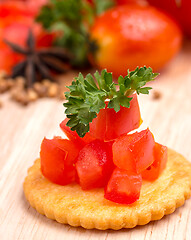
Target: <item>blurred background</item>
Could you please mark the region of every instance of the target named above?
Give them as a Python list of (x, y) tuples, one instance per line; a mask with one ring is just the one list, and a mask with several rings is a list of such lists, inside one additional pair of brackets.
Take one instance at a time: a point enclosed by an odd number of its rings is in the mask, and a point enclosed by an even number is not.
[[(56, 97), (64, 99), (64, 87), (67, 83), (63, 74), (67, 74), (67, 72), (86, 72), (93, 68), (100, 69), (100, 70), (105, 68), (113, 73), (115, 77), (122, 75), (126, 75), (127, 69), (133, 70), (138, 66), (148, 66), (152, 67), (153, 71), (161, 72), (164, 68), (168, 68), (168, 64), (173, 58), (179, 54), (185, 41), (189, 44), (191, 37), (191, 19), (190, 15), (191, 7), (191, 1), (185, 0), (77, 0), (0, 0), (0, 94), (9, 91), (12, 99), (25, 105), (42, 97)], [(57, 79), (62, 74), (61, 82)]]

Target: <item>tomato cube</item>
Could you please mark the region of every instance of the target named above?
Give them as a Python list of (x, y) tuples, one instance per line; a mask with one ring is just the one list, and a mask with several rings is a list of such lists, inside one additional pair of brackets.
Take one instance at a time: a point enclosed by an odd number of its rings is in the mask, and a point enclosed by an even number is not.
[(113, 140), (121, 135), (129, 132), (139, 127), (141, 122), (140, 111), (136, 93), (132, 95), (133, 99), (130, 102), (130, 108), (122, 107), (121, 105), (120, 111), (116, 112), (112, 109), (108, 108), (106, 102), (106, 108), (101, 110), (100, 111), (95, 119), (94, 118), (91, 124), (90, 122), (90, 134), (96, 138), (99, 139), (106, 141)]
[(79, 153), (78, 158), (76, 164), (76, 168), (79, 179), (79, 182), (81, 186), (84, 190), (95, 188), (104, 187), (107, 183), (110, 176), (112, 172), (114, 167), (112, 159), (112, 153), (111, 146), (108, 144), (100, 140), (95, 140), (85, 146)]
[(66, 124), (69, 119), (67, 118), (61, 122), (60, 127), (64, 133), (65, 133), (68, 138), (69, 139), (76, 144), (81, 147), (82, 147), (86, 146), (84, 145), (94, 140), (95, 139), (94, 137), (89, 134), (91, 133), (86, 133), (86, 135), (82, 138), (80, 138), (76, 131), (72, 131), (70, 128), (71, 127), (66, 126)]
[(92, 123), (90, 123), (90, 134), (96, 138), (97, 139), (103, 140), (103, 141), (105, 140), (105, 136), (107, 127), (107, 121), (106, 117), (107, 113), (107, 105), (106, 103), (106, 107), (105, 109), (101, 109), (98, 114), (96, 118), (93, 119)]
[(138, 173), (140, 173), (151, 165), (154, 161), (154, 148), (155, 144), (153, 136), (149, 129), (147, 129), (140, 132), (136, 132), (132, 134), (126, 135), (124, 135), (116, 139), (112, 147), (113, 153), (113, 160), (115, 165), (120, 168), (123, 169), (131, 171), (135, 171)]
[(105, 189), (105, 193), (104, 197), (109, 200), (117, 203), (124, 204), (131, 204), (138, 200), (140, 195), (140, 192), (142, 184), (142, 179), (141, 174), (134, 173), (130, 171), (124, 170), (119, 168), (115, 168), (108, 183), (106, 188)]
[(167, 147), (162, 145), (158, 143), (155, 143), (154, 152), (154, 159), (155, 159), (152, 165), (147, 168), (147, 169), (142, 172), (142, 176), (144, 180), (153, 181), (157, 179), (165, 168), (166, 166), (168, 156), (167, 151)]
[(133, 130), (138, 128), (142, 122), (140, 112), (139, 106), (136, 93), (132, 96), (133, 98), (130, 102), (130, 108), (122, 107), (122, 105), (120, 109), (117, 113), (113, 110), (115, 109), (107, 109), (107, 130), (105, 134), (105, 140), (109, 140), (114, 139)]
[(40, 157), (41, 161), (41, 170), (43, 175), (48, 179), (53, 182), (57, 184), (64, 185), (71, 183), (75, 181), (76, 173), (75, 167), (74, 165), (76, 161), (79, 151), (79, 149), (70, 140), (62, 139), (58, 137), (53, 138), (55, 139), (48, 139), (44, 138), (41, 145)]

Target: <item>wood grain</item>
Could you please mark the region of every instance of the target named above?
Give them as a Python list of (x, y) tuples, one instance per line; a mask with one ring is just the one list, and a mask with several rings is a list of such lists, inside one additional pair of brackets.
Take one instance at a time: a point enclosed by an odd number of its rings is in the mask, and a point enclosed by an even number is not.
[[(61, 101), (50, 99), (43, 99), (26, 107), (20, 106), (10, 100), (6, 94), (1, 97), (5, 106), (0, 111), (0, 240), (24, 239), (47, 240), (51, 239), (84, 240), (111, 240), (115, 239), (119, 240), (124, 239), (135, 240), (191, 240), (191, 200), (187, 201), (184, 206), (178, 209), (172, 214), (159, 221), (152, 222), (147, 225), (135, 228), (131, 230), (110, 231), (87, 230), (80, 228), (74, 228), (67, 225), (62, 225), (39, 214), (31, 207), (25, 199), (22, 185), (27, 172), (28, 167), (32, 165), (35, 158), (39, 156), (39, 152), (40, 144), (44, 136), (51, 137), (55, 135), (59, 135), (64, 136), (58, 126), (64, 117), (64, 109)], [(191, 43), (187, 42), (182, 51), (161, 73), (159, 79), (151, 84), (153, 88), (161, 94), (160, 99), (154, 99), (152, 91), (149, 96), (140, 96), (139, 99), (141, 110), (143, 120), (144, 120), (142, 128), (149, 127), (154, 134), (157, 141), (170, 147), (184, 155), (191, 162)], [(66, 77), (68, 82), (73, 78), (69, 75)]]

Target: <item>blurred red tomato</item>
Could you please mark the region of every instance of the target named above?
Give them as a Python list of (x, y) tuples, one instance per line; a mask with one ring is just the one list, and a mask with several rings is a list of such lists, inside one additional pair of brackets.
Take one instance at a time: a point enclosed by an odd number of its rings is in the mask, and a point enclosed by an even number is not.
[(92, 63), (101, 69), (106, 68), (116, 76), (125, 75), (128, 68), (131, 70), (136, 68), (138, 66), (150, 66), (155, 71), (163, 67), (179, 50), (181, 46), (182, 35), (180, 29), (173, 20), (155, 8), (150, 6), (128, 5), (124, 5), (113, 8), (107, 11), (96, 19), (91, 31), (91, 39), (97, 41), (98, 49), (93, 56), (89, 56)]
[[(13, 14), (14, 16), (15, 12), (19, 13), (20, 16), (26, 15), (27, 16), (31, 15), (32, 17), (37, 14), (38, 14), (40, 8), (47, 3), (47, 0), (0, 0), (0, 11), (5, 13), (6, 15), (9, 14)], [(10, 4), (13, 7), (11, 8), (10, 9)]]
[(29, 29), (31, 28), (35, 36), (36, 40), (36, 47), (46, 47), (51, 46), (54, 38), (53, 34), (48, 34), (44, 31), (40, 25), (34, 22), (35, 15), (37, 14), (37, 10), (35, 10), (31, 7), (27, 7), (26, 3), (21, 1), (8, 1), (0, 3), (0, 69), (7, 70), (5, 71), (10, 72), (12, 67), (17, 63), (24, 58), (20, 55), (15, 53), (5, 44), (3, 40), (5, 39), (15, 43), (19, 45), (24, 46), (28, 35)]
[(145, 0), (116, 0), (116, 3), (119, 5), (129, 4), (136, 3), (140, 3), (141, 4), (145, 2)]
[(189, 0), (178, 0), (180, 1), (174, 0), (159, 0), (161, 1), (155, 0), (148, 0), (149, 3), (155, 6), (164, 10), (168, 13), (172, 15), (181, 25), (183, 30), (187, 36), (191, 37), (191, 1)]
[(4, 27), (16, 21), (17, 22), (23, 22), (24, 18), (25, 19), (24, 23), (29, 23), (33, 22), (32, 16), (33, 18), (34, 16), (34, 12), (30, 9), (26, 9), (26, 5), (24, 3), (15, 1), (6, 1), (8, 2), (4, 2), (0, 3), (0, 19), (1, 19), (0, 23), (0, 27)]
[(33, 9), (34, 13), (37, 14), (38, 14), (40, 8), (48, 2), (48, 0), (25, 0), (26, 4), (28, 8), (29, 9)]

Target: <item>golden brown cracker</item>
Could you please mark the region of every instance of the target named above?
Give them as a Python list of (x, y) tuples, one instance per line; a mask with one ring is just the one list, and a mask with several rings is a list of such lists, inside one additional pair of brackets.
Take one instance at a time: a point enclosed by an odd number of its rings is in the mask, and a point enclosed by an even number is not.
[(95, 189), (88, 191), (81, 190), (80, 186), (76, 184), (72, 184), (64, 186), (54, 184), (46, 179), (42, 174), (40, 170), (40, 161), (38, 158), (32, 167), (28, 171), (28, 175), (25, 180), (24, 185), (24, 191), (27, 199), (30, 203), (38, 212), (47, 216), (48, 218), (53, 219), (61, 223), (69, 224), (73, 226), (81, 226), (88, 229), (96, 228), (101, 230), (110, 229), (132, 228), (138, 225), (142, 225), (146, 224), (152, 220), (156, 220), (160, 219), (165, 215), (172, 213), (178, 207), (184, 204), (185, 200), (191, 196), (191, 164), (181, 155), (172, 150), (168, 149), (168, 160), (167, 167), (156, 181), (152, 182), (148, 182), (144, 181), (141, 191), (140, 199), (136, 202), (130, 205), (125, 205), (114, 203), (105, 199), (103, 189)]

